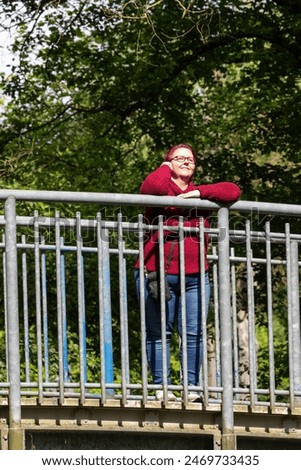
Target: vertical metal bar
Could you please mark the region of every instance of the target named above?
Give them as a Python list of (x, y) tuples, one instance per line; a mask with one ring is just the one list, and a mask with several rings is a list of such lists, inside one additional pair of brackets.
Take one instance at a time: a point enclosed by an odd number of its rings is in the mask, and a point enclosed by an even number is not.
[(287, 287), (287, 299), (288, 321), (288, 349), (289, 371), (289, 385), (290, 403), (292, 409), (295, 405), (294, 388), (295, 387), (294, 380), (294, 376), (293, 353), (293, 344), (292, 321), (292, 293), (291, 270), (291, 255), (290, 232), (290, 224), (286, 222), (285, 227), (286, 255), (286, 265)]
[(270, 400), (270, 405), (273, 410), (275, 403), (275, 373), (274, 350), (274, 344), (273, 321), (273, 302), (272, 279), (272, 264), (271, 245), (270, 224), (268, 221), (265, 226), (266, 238), (266, 269), (267, 291), (267, 306), (268, 328), (268, 343), (269, 365), (269, 378)]
[(239, 388), (239, 368), (238, 351), (239, 347), (238, 344), (237, 321), (237, 307), (236, 284), (236, 273), (234, 260), (235, 256), (235, 252), (234, 248), (231, 248), (231, 253), (232, 263), (230, 260), (231, 276), (231, 283), (232, 289), (231, 287), (232, 297), (232, 307), (233, 329), (233, 344), (234, 376), (234, 384), (235, 388)]
[(84, 260), (84, 256), (82, 256), (81, 259), (81, 266), (82, 294), (82, 299), (83, 305), (82, 309), (83, 313), (83, 355), (84, 373), (83, 377), (84, 379), (84, 383), (86, 383), (88, 379), (87, 378), (87, 344), (86, 331), (87, 333), (86, 324), (86, 311), (85, 304), (86, 306), (85, 297), (85, 275)]
[(220, 310), (221, 342), (221, 355), (222, 385), (223, 389), (222, 406), (222, 449), (235, 449), (236, 445), (234, 433), (233, 394), (233, 377), (232, 354), (232, 339), (230, 291), (230, 270), (229, 218), (229, 210), (225, 207), (221, 207), (218, 211), (218, 227), (219, 231), (218, 238), (219, 260), (219, 288)]
[(60, 224), (60, 213), (56, 210), (55, 217), (55, 229), (56, 251), (56, 282), (57, 304), (57, 317), (58, 339), (58, 362), (59, 368), (58, 372), (59, 388), (59, 400), (60, 404), (63, 404), (64, 398), (64, 373), (63, 350), (63, 326), (62, 313), (63, 309), (62, 304), (62, 295), (61, 272), (61, 247)]
[(114, 390), (105, 388), (107, 383), (113, 383), (114, 379), (113, 370), (113, 358), (112, 335), (112, 320), (110, 298), (110, 269), (108, 237), (107, 231), (102, 228), (102, 222), (101, 213), (97, 213), (97, 241), (98, 263), (98, 284), (99, 306), (100, 349), (101, 371), (101, 402), (105, 404), (107, 395), (109, 398), (114, 396)]
[(129, 369), (129, 365), (128, 363), (129, 359), (127, 347), (127, 338), (128, 332), (126, 329), (127, 322), (125, 309), (124, 276), (124, 255), (123, 250), (124, 246), (123, 239), (122, 214), (118, 212), (118, 257), (119, 279), (119, 297), (120, 319), (120, 330), (121, 352), (121, 377), (122, 399), (122, 404), (126, 404), (127, 400), (127, 384), (128, 380), (127, 372)]
[[(102, 247), (102, 259), (103, 263), (102, 267), (103, 283), (103, 301), (104, 311), (103, 318), (104, 340), (104, 348), (105, 354), (103, 359), (105, 366), (105, 385), (114, 383), (113, 351), (112, 332), (112, 320), (111, 297), (111, 280), (110, 271), (109, 234), (108, 229), (104, 229), (101, 231)], [(114, 389), (110, 388), (106, 388), (102, 390), (110, 398), (114, 396)]]
[[(44, 351), (44, 358), (45, 380), (47, 382), (49, 382), (49, 349), (48, 326), (48, 322), (47, 299), (47, 284), (46, 251), (42, 249), (41, 256), (41, 273), (42, 279), (41, 283), (42, 295), (42, 309), (43, 329)], [(45, 244), (45, 237), (41, 237), (41, 245), (44, 246)]]
[(158, 230), (159, 252), (159, 262), (160, 284), (160, 297), (161, 319), (161, 331), (162, 353), (163, 390), (163, 404), (166, 405), (168, 398), (168, 391), (167, 368), (167, 349), (166, 326), (166, 312), (165, 289), (165, 277), (164, 254), (164, 234), (163, 217), (161, 214), (158, 219)]
[(17, 250), (16, 219), (16, 202), (14, 197), (9, 196), (5, 202), (5, 241), (6, 263), (6, 280), (7, 310), (8, 332), (8, 373), (10, 385), (9, 390), (9, 450), (23, 449), (23, 438), (21, 428), (21, 398), (20, 375), (20, 357), (19, 318), (18, 291), (18, 273)]
[[(291, 241), (291, 281), (292, 287), (291, 300), (292, 304), (291, 308), (292, 316), (292, 337), (293, 353), (292, 351), (293, 359), (294, 387), (294, 391), (300, 393), (301, 389), (301, 349), (300, 326), (300, 308), (299, 285), (299, 266), (298, 243), (295, 241)], [(301, 406), (301, 397), (295, 397), (295, 406)]]
[(99, 346), (100, 358), (100, 373), (101, 399), (101, 403), (105, 405), (106, 399), (106, 382), (105, 365), (106, 363), (105, 358), (104, 335), (104, 302), (103, 271), (103, 256), (102, 233), (102, 221), (101, 214), (99, 211), (96, 218), (97, 222), (96, 228), (97, 238), (97, 255), (98, 277), (98, 294), (99, 316), (99, 338), (100, 342)]
[(83, 263), (82, 247), (81, 226), (81, 219), (80, 212), (76, 212), (76, 234), (77, 256), (77, 280), (78, 302), (78, 317), (79, 339), (80, 372), (80, 402), (82, 405), (85, 401), (85, 393), (86, 371), (86, 333), (85, 310), (84, 288)]
[(256, 358), (255, 360), (256, 352), (256, 343), (254, 329), (255, 331), (255, 323), (254, 300), (254, 294), (253, 290), (254, 286), (254, 276), (252, 264), (252, 252), (251, 243), (250, 222), (248, 219), (246, 222), (246, 235), (247, 277), (248, 306), (248, 329), (249, 363), (250, 391), (250, 400), (251, 406), (255, 406), (256, 373)]
[[(8, 364), (8, 322), (7, 301), (7, 283), (6, 262), (6, 253), (4, 248), (3, 255), (3, 280), (4, 302), (4, 315), (5, 337), (5, 345), (6, 361), (5, 359), (6, 365), (6, 380), (9, 381), (8, 374), (9, 367)], [(5, 240), (5, 235), (3, 235), (3, 242), (5, 248), (5, 245), (6, 247)]]
[[(24, 328), (24, 339), (25, 361), (25, 374), (26, 382), (30, 382), (30, 347), (29, 330), (28, 307), (28, 290), (27, 267), (27, 257), (26, 248), (22, 252), (22, 280), (23, 302), (23, 312), (24, 320), (23, 318)], [(22, 235), (22, 244), (24, 247), (26, 243), (26, 239), (25, 235)]]
[(202, 216), (199, 220), (199, 232), (200, 254), (200, 273), (199, 273), (201, 281), (201, 312), (202, 332), (203, 356), (202, 365), (203, 377), (204, 399), (204, 403), (207, 404), (209, 396), (208, 391), (208, 361), (207, 338), (207, 305), (206, 300), (205, 271), (205, 231), (204, 220)]
[(37, 363), (38, 385), (38, 401), (41, 405), (43, 398), (43, 372), (42, 349), (42, 328), (41, 305), (41, 281), (40, 274), (41, 276), (40, 267), (40, 246), (39, 248), (40, 240), (39, 228), (38, 215), (38, 211), (34, 210), (34, 249), (35, 271), (35, 287), (36, 309), (36, 324), (37, 346)]
[(66, 297), (66, 286), (65, 265), (64, 242), (64, 237), (60, 237), (61, 251), (61, 291), (62, 313), (62, 318), (63, 352), (64, 376), (64, 382), (69, 382), (69, 374), (68, 353), (68, 341), (67, 320)]
[(184, 241), (184, 237), (185, 237), (183, 225), (183, 218), (182, 215), (179, 219), (179, 247), (180, 269), (180, 281), (181, 303), (181, 310), (182, 332), (181, 344), (182, 356), (182, 374), (183, 396), (183, 400), (184, 406), (187, 406), (188, 400), (188, 384), (187, 345), (187, 331), (186, 312), (185, 273), (185, 264)]
[[(122, 274), (123, 282), (123, 287), (122, 285), (123, 293), (123, 300), (124, 322), (125, 344), (126, 358), (126, 379), (127, 383), (130, 383), (130, 365), (129, 344), (129, 340), (128, 317), (128, 307), (127, 284), (127, 267), (126, 258), (123, 254), (123, 266), (120, 268), (123, 268), (121, 274)], [(125, 243), (123, 240), (123, 249), (125, 249)]]
[[(221, 345), (220, 330), (219, 307), (218, 279), (218, 262), (216, 261), (217, 257), (217, 251), (216, 246), (213, 246), (212, 251), (215, 260), (213, 264), (212, 274), (213, 280), (213, 291), (214, 313), (215, 335), (216, 346), (215, 344), (216, 352), (216, 384), (219, 388), (221, 385)], [(220, 393), (218, 393), (216, 397), (220, 398)]]
[[(119, 261), (119, 273), (120, 283), (119, 287), (121, 295), (120, 296), (120, 306), (123, 302), (122, 311), (121, 309), (123, 321), (122, 340), (124, 344), (124, 352), (125, 354), (123, 360), (124, 360), (125, 372), (126, 384), (130, 384), (130, 376), (129, 343), (128, 318), (128, 309), (127, 286), (127, 272), (126, 259), (124, 255), (125, 243), (123, 239), (122, 213), (118, 214), (118, 225), (119, 229), (118, 233), (119, 239), (118, 243), (119, 245), (118, 249)], [(127, 389), (124, 394), (126, 402), (127, 393)]]
[(144, 269), (144, 243), (143, 220), (143, 215), (139, 213), (138, 220), (138, 229), (139, 251), (139, 278), (140, 316), (141, 340), (141, 352), (142, 374), (142, 384), (143, 404), (146, 404), (148, 396), (148, 369), (146, 347), (146, 329), (145, 306), (145, 292)]

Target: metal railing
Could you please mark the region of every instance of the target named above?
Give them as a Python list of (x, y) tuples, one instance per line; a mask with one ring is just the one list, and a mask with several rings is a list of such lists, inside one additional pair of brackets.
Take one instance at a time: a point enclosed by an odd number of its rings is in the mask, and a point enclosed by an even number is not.
[[(124, 194), (0, 190), (0, 198), (5, 201), (4, 215), (0, 217), (3, 235), (0, 245), (3, 256), (1, 272), (3, 278), (2, 311), (0, 318), (0, 398), (8, 398), (11, 434), (21, 426), (22, 397), (36, 397), (38, 405), (49, 397), (55, 397), (61, 405), (68, 398), (78, 398), (81, 405), (96, 397), (103, 406), (108, 400), (117, 399), (123, 404), (136, 399), (144, 405), (155, 400), (154, 391), (159, 387), (152, 384), (148, 371), (145, 344), (145, 314), (142, 290), (140, 304), (136, 297), (133, 279), (133, 266), (138, 255), (143, 258), (143, 235), (154, 228), (162, 232), (169, 227), (145, 225), (142, 216), (144, 206), (173, 206), (211, 210), (213, 222), (210, 229), (205, 229), (201, 221), (197, 231), (200, 242), (208, 231), (211, 246), (209, 256), (212, 291), (209, 317), (203, 320), (203, 359), (200, 387), (195, 387), (203, 396), (204, 407), (214, 404), (221, 406), (223, 436), (233, 436), (234, 404), (248, 404), (251, 408), (257, 405), (271, 409), (277, 405), (299, 412), (301, 403), (301, 359), (299, 293), (299, 255), (301, 206), (241, 201), (227, 207), (208, 201)], [(164, 396), (163, 405), (167, 403), (167, 389), (173, 390), (184, 408), (189, 406), (187, 400), (188, 388), (187, 381), (181, 381), (176, 358), (173, 362), (172, 385), (167, 386), (166, 369), (163, 386)], [(180, 219), (178, 230), (180, 243), (189, 234)], [(161, 298), (162, 318), (164, 323), (165, 306)], [(180, 266), (185, 253), (180, 249)], [(143, 263), (139, 272), (143, 276)]]

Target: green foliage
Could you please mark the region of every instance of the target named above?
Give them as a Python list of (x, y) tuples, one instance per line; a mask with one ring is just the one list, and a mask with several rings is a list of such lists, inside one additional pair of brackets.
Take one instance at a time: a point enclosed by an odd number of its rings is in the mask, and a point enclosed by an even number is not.
[(257, 338), (260, 346), (258, 350), (257, 358), (258, 368), (258, 382), (259, 388), (269, 389), (271, 380), (275, 383), (276, 389), (285, 390), (289, 389), (288, 353), (287, 332), (275, 314), (274, 333), (273, 345), (274, 353), (274, 357), (273, 357), (275, 366), (270, 375), (270, 359), (268, 353), (269, 349), (268, 342), (268, 337), (266, 328), (262, 327), (258, 327), (257, 332)]
[(7, 372), (5, 359), (6, 357), (6, 347), (5, 332), (3, 328), (1, 326), (0, 331), (0, 382), (7, 382), (8, 378), (7, 377)]
[[(43, 2), (38, 10), (31, 6), (29, 19), (7, 3), (4, 8), (18, 27), (14, 50), (20, 57), (19, 66), (14, 66), (10, 75), (2, 81), (3, 92), (10, 98), (4, 110), (1, 143), (3, 156), (0, 169), (5, 186), (87, 190), (109, 192), (136, 192), (143, 176), (159, 162), (163, 151), (176, 141), (189, 141), (203, 153), (201, 178), (235, 178), (241, 181), (246, 198), (264, 197), (269, 200), (289, 199), (292, 194), (299, 196), (299, 189), (286, 183), (295, 181), (299, 174), (300, 138), (298, 112), (300, 97), (300, 65), (297, 59), (299, 53), (300, 17), (276, 2), (204, 2), (200, 7), (198, 2), (122, 2), (118, 4), (92, 1), (84, 3), (75, 0), (68, 2)], [(285, 188), (286, 194), (280, 193), (280, 188)]]

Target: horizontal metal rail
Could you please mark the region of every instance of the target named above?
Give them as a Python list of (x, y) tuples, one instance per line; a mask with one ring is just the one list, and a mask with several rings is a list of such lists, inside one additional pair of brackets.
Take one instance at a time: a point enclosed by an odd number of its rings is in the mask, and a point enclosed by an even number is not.
[[(0, 200), (6, 200), (10, 195), (18, 201), (38, 202), (69, 203), (101, 203), (105, 205), (136, 206), (154, 206), (159, 207), (166, 206), (181, 207), (190, 208), (201, 207), (205, 209), (218, 209), (220, 205), (211, 201), (195, 199), (185, 199), (167, 196), (156, 196), (121, 193), (104, 193), (82, 192), (58, 191), (20, 190), (2, 189), (0, 192)], [(247, 212), (255, 214), (284, 215), (300, 216), (301, 209), (300, 205), (250, 201), (239, 201), (231, 205), (231, 209), (240, 212)]]

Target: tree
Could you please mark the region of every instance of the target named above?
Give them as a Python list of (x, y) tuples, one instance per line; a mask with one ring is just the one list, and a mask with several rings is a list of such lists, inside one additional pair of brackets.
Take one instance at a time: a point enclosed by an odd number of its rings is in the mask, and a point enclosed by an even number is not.
[[(19, 28), (13, 51), (19, 55), (19, 65), (14, 67), (10, 76), (2, 80), (2, 87), (11, 100), (5, 108), (1, 146), (3, 157), (1, 170), (5, 184), (26, 186), (35, 173), (35, 187), (52, 187), (108, 191), (136, 191), (138, 182), (159, 160), (164, 149), (175, 141), (189, 141), (204, 153), (204, 177), (219, 178), (236, 175), (238, 180), (242, 179), (245, 197), (262, 194), (278, 200), (279, 173), (286, 189), (298, 170), (300, 142), (299, 122), (297, 110), (300, 99), (300, 15), (297, 2), (257, 1), (182, 2), (174, 0), (153, 2), (146, 1), (102, 2), (73, 0), (69, 1), (19, 2), (4, 2), (4, 13), (10, 14), (11, 22)], [(264, 175), (264, 183), (254, 189), (253, 180), (260, 181)], [(95, 175), (96, 166), (102, 175)], [(287, 168), (283, 171), (282, 158)]]

